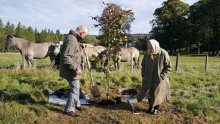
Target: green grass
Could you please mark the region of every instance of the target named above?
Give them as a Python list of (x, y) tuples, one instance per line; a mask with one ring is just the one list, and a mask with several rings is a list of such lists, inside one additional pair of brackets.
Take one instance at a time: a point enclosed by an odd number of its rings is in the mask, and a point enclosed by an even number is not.
[[(209, 57), (209, 65), (208, 73), (204, 73), (204, 67), (205, 57), (185, 56), (180, 56), (180, 62), (179, 71), (175, 73), (174, 68), (170, 75), (171, 89), (171, 102), (168, 104), (164, 103), (163, 106), (164, 110), (159, 117), (155, 118), (145, 114), (135, 116), (129, 111), (129, 107), (127, 104), (102, 108), (95, 106), (90, 106), (86, 108), (90, 109), (85, 113), (83, 113), (79, 119), (75, 119), (69, 118), (61, 114), (63, 107), (52, 105), (47, 103), (48, 93), (57, 89), (69, 87), (66, 81), (59, 77), (59, 70), (50, 69), (48, 66), (50, 63), (49, 59), (37, 60), (37, 69), (28, 69), (21, 71), (19, 68), (21, 61), (20, 54), (0, 54), (0, 113), (0, 123), (79, 123), (137, 123), (146, 123), (147, 120), (150, 123), (162, 123), (166, 122), (173, 123), (219, 123), (220, 109), (220, 57)], [(121, 71), (112, 71), (110, 81), (113, 88), (133, 87), (141, 83), (140, 70), (132, 72), (129, 69), (129, 63), (124, 63)], [(105, 96), (107, 84), (107, 81), (104, 73), (92, 70), (93, 78), (96, 85), (100, 86), (101, 91), (103, 96)], [(90, 82), (88, 70), (83, 75), (84, 82), (81, 86), (91, 96), (89, 88)], [(171, 56), (173, 67), (175, 67), (175, 56)], [(139, 107), (146, 110), (146, 104), (142, 103)]]
[[(1, 57), (0, 62), (0, 68), (7, 68), (5, 67), (9, 68), (12, 68), (16, 66), (20, 66), (22, 64), (22, 60), (21, 55), (20, 53), (1, 53), (0, 56)], [(44, 59), (36, 59), (35, 61), (36, 65), (40, 67), (45, 67), (43, 66), (49, 65), (50, 61), (50, 59), (48, 58)], [(25, 65), (27, 66), (26, 62)]]
[[(205, 56), (187, 56), (183, 55), (185, 56), (180, 56), (179, 59), (179, 71), (182, 72), (180, 71), (186, 72), (190, 72), (192, 73), (197, 72), (199, 73), (205, 71)], [(215, 72), (219, 72), (220, 70), (220, 68), (218, 68), (220, 65), (220, 57), (208, 57), (208, 67), (207, 71), (211, 73)], [(173, 70), (175, 70), (176, 66), (176, 56), (171, 56), (172, 66), (173, 64)]]

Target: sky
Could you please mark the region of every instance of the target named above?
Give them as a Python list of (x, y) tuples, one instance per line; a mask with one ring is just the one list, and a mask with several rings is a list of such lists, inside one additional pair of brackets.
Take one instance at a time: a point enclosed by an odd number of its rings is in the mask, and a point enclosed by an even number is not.
[[(31, 26), (33, 28), (37, 28), (38, 31), (41, 31), (43, 29), (50, 29), (55, 32), (58, 28), (62, 34), (68, 33), (70, 29), (74, 29), (81, 24), (85, 24), (89, 26), (90, 30), (89, 34), (98, 35), (99, 28), (95, 28), (93, 25), (98, 23), (94, 20), (92, 20), (91, 16), (100, 16), (104, 7), (102, 2), (109, 3), (109, 2), (114, 3), (120, 6), (125, 9), (131, 9), (134, 13), (135, 20), (131, 25), (131, 34), (138, 33), (147, 33), (151, 30), (151, 26), (149, 22), (154, 18), (153, 14), (155, 9), (161, 7), (164, 0), (0, 0), (0, 17), (5, 25), (7, 21), (17, 26), (18, 22), (27, 27)], [(199, 0), (182, 0), (182, 1), (191, 5)]]

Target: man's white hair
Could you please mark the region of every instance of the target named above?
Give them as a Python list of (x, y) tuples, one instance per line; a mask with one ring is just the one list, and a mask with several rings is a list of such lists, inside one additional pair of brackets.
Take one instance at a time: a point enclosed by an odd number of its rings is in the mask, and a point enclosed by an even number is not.
[(158, 41), (154, 39), (150, 39), (148, 43), (150, 43), (154, 51), (154, 53), (158, 53), (160, 49), (160, 46)]
[(88, 26), (86, 25), (81, 25), (77, 27), (75, 31), (76, 32), (80, 32), (78, 33), (84, 32), (88, 34), (89, 30)]

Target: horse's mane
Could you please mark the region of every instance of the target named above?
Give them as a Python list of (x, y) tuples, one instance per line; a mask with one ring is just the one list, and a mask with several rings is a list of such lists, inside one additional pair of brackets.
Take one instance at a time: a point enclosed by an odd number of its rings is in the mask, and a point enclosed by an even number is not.
[(12, 37), (16, 38), (20, 38), (25, 41), (28, 42), (32, 42), (20, 36), (12, 34), (10, 34), (8, 35), (6, 40), (10, 39), (8, 38), (14, 38)]
[[(17, 35), (11, 34), (9, 34), (6, 39), (8, 40), (9, 38), (13, 38), (14, 37), (23, 39), (27, 41), (27, 42), (31, 42), (32, 41), (30, 41), (23, 37)], [(52, 42), (42, 42), (36, 41), (38, 42), (32, 42), (33, 43), (44, 43), (55, 44)]]
[(14, 37), (18, 38), (22, 38), (25, 39), (22, 37), (17, 35), (11, 34), (10, 33), (7, 37), (7, 39), (10, 38)]

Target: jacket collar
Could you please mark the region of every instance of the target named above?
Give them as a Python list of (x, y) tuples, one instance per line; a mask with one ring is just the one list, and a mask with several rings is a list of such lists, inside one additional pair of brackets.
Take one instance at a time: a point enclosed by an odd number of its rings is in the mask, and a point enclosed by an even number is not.
[(78, 41), (82, 41), (82, 37), (81, 37), (77, 34), (71, 29), (69, 32), (70, 35), (72, 35), (76, 37)]

